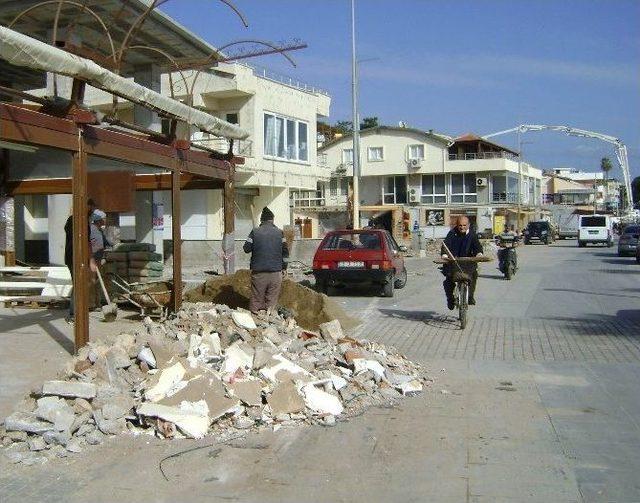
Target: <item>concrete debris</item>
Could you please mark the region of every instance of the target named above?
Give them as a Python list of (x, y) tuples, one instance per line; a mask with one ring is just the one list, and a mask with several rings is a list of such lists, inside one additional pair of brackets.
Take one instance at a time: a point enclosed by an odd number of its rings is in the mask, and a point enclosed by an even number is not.
[(44, 395), (54, 395), (66, 397), (90, 399), (96, 397), (96, 388), (95, 384), (76, 381), (48, 381), (43, 384), (42, 393)]
[(152, 434), (162, 438), (200, 438), (209, 435), (225, 438), (243, 431), (268, 427), (273, 430), (300, 424), (331, 426), (362, 413), (371, 406), (394, 404), (404, 396), (418, 393), (431, 382), (418, 367), (392, 348), (346, 335), (338, 318), (307, 319), (308, 327), (302, 328), (288, 311), (251, 313), (223, 305), (199, 302), (184, 305), (176, 315), (159, 323), (146, 318), (136, 334), (113, 334), (101, 342), (93, 341), (65, 366), (65, 378), (44, 383), (41, 390), (22, 401), (0, 427), (0, 448), (11, 462), (29, 465), (73, 455), (121, 434)]

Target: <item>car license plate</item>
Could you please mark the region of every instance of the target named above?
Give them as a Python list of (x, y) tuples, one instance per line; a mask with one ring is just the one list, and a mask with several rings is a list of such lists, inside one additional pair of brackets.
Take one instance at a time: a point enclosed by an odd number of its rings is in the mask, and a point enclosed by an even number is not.
[(587, 232), (591, 235), (599, 234), (598, 233), (598, 231), (596, 230), (590, 230)]
[(338, 262), (338, 267), (341, 268), (350, 268), (348, 269), (357, 268), (364, 268), (364, 262), (362, 261), (342, 261)]

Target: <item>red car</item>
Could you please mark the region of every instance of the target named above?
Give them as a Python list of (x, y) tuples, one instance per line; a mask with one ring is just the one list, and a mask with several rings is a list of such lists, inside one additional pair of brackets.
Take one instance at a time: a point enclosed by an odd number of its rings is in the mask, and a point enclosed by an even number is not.
[(329, 232), (321, 242), (314, 256), (313, 265), (313, 272), (318, 290), (327, 294), (330, 287), (368, 283), (379, 289), (384, 297), (392, 297), (394, 293), (394, 288), (402, 288), (406, 285), (407, 274), (402, 253), (407, 247), (399, 246), (387, 230), (368, 230), (343, 230)]

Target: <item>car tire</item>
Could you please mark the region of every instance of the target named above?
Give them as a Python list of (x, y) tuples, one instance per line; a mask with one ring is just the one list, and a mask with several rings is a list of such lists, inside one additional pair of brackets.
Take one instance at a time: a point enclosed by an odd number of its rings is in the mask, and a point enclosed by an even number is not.
[(585, 247), (586, 245), (586, 243), (582, 241), (578, 241), (578, 246), (581, 247)]
[(321, 280), (317, 282), (316, 283), (316, 287), (317, 291), (323, 294), (328, 295), (328, 284), (326, 280)]
[(639, 265), (640, 263), (640, 255), (636, 255), (636, 261)]
[(393, 297), (394, 295), (394, 274), (392, 274), (388, 281), (383, 285), (382, 290), (382, 296), (385, 297)]
[(613, 241), (608, 241), (607, 243), (607, 247), (610, 248), (613, 246)]
[(401, 289), (405, 287), (407, 282), (407, 274), (406, 267), (405, 269), (404, 267), (399, 276), (396, 277), (394, 284), (395, 289)]

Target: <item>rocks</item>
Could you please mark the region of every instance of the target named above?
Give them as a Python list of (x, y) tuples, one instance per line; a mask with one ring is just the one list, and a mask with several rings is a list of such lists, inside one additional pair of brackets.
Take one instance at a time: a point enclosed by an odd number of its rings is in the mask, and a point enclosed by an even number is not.
[(334, 344), (337, 344), (339, 339), (343, 338), (344, 336), (339, 320), (333, 320), (328, 322), (320, 324), (319, 327), (321, 335), (324, 339)]
[(31, 464), (72, 455), (104, 442), (108, 437), (129, 431), (153, 434), (161, 438), (201, 438), (209, 434), (223, 438), (248, 429), (269, 427), (276, 431), (282, 427), (304, 424), (330, 426), (362, 412), (372, 405), (389, 404), (422, 390), (424, 381), (419, 368), (391, 348), (345, 336), (337, 319), (321, 324), (318, 332), (301, 329), (293, 318), (272, 312), (264, 312), (254, 316), (245, 311), (205, 303), (185, 306), (175, 316), (159, 324), (146, 318), (140, 332), (107, 336), (104, 342), (92, 342), (65, 366), (69, 380), (47, 381), (42, 388), (42, 394), (24, 400), (17, 411), (5, 420), (6, 433), (2, 434), (2, 448), (12, 462)]
[(95, 384), (76, 381), (48, 381), (43, 384), (42, 391), (42, 395), (55, 395), (63, 397), (79, 398), (90, 399), (96, 397), (96, 388)]

